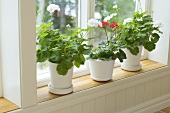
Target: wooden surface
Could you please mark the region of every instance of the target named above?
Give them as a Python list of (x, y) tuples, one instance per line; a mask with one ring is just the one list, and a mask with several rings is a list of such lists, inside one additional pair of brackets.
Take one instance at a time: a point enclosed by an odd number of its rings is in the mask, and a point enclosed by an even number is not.
[(19, 107), (11, 102), (3, 98), (0, 98), (0, 113), (6, 113), (6, 112), (14, 110), (19, 109)]
[(170, 107), (166, 107), (168, 108), (165, 108), (157, 112), (154, 113), (170, 113)]
[[(165, 66), (164, 64), (161, 64), (157, 62), (149, 60), (143, 60), (142, 63), (143, 65), (141, 70), (136, 72), (130, 72), (122, 70), (120, 67), (115, 68), (113, 72), (113, 80), (106, 82), (97, 82), (91, 79), (90, 76), (90, 75), (83, 76), (78, 78), (73, 79), (73, 83), (74, 87), (73, 93), (77, 93), (76, 92), (90, 88), (91, 88), (101, 85), (111, 82), (119, 80), (125, 78), (137, 75), (138, 74), (152, 70)], [(56, 95), (49, 93), (48, 88), (47, 86), (39, 88), (37, 90), (38, 103), (46, 101), (56, 98), (61, 97), (61, 95)], [(64, 96), (63, 94), (62, 96)]]

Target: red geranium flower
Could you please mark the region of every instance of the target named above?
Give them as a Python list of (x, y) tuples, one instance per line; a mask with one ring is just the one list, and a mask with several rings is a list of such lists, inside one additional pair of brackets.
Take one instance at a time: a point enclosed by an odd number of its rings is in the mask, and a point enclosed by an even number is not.
[(116, 23), (111, 23), (109, 26), (112, 28), (114, 28), (118, 26), (118, 24)]
[(107, 22), (103, 21), (102, 23), (102, 27), (106, 27), (110, 24)]

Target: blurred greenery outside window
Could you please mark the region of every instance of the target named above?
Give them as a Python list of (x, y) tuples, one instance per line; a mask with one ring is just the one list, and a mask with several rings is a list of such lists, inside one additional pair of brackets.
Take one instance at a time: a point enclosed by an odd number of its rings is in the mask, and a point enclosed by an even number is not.
[[(66, 33), (65, 26), (69, 24), (72, 28), (74, 28), (79, 26), (81, 26), (77, 24), (80, 23), (82, 17), (78, 18), (80, 16), (78, 15), (80, 12), (79, 5), (81, 1), (82, 0), (36, 0), (36, 11), (41, 10), (41, 14), (38, 14), (37, 12), (36, 24), (39, 25), (43, 22), (47, 23), (52, 21), (54, 23), (53, 26), (54, 29), (59, 29), (63, 32), (61, 33)], [(126, 19), (124, 18), (132, 17), (135, 10), (135, 4), (134, 0), (95, 0), (95, 7), (94, 18), (95, 18), (101, 21), (107, 16), (111, 14), (114, 9), (113, 10), (113, 5), (117, 4), (120, 9), (120, 13), (117, 17), (117, 19), (122, 20)], [(106, 39), (105, 34), (103, 29), (97, 29), (96, 31), (95, 29), (94, 35), (96, 38), (94, 42), (94, 46), (96, 46), (101, 41)], [(49, 73), (48, 72), (48, 62), (44, 62), (46, 63), (38, 63), (37, 66), (37, 74)], [(51, 19), (51, 16), (49, 12), (46, 9), (49, 4), (56, 4), (60, 6), (60, 12), (54, 13)], [(71, 17), (74, 17), (76, 21), (72, 21)], [(83, 10), (89, 9), (87, 8), (80, 8)], [(81, 5), (82, 7), (84, 6), (82, 5)]]
[[(117, 5), (119, 9), (119, 13), (116, 17), (116, 20), (120, 20), (122, 21), (127, 18), (132, 17), (133, 17), (134, 11), (135, 11), (135, 7), (136, 3), (135, 4), (134, 0), (95, 0), (95, 11), (94, 15), (95, 19), (97, 19), (101, 21), (103, 21), (105, 17), (110, 15), (111, 14), (112, 14), (114, 9), (113, 8), (114, 5)], [(96, 45), (103, 40), (107, 39), (106, 38), (106, 37), (105, 33), (103, 29), (95, 29), (94, 35), (96, 38), (96, 40), (94, 42), (94, 46), (98, 46)]]

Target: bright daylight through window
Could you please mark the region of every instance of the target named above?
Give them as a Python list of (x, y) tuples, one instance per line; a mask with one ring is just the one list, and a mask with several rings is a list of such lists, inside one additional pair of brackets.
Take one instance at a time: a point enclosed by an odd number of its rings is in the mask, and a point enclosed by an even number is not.
[[(81, 3), (82, 0), (36, 0), (36, 7), (37, 13), (36, 22), (37, 26), (44, 22), (44, 23), (53, 22), (52, 30), (53, 29), (57, 29), (61, 30), (62, 34), (66, 32), (66, 26), (69, 25), (73, 28), (80, 26), (82, 26), (78, 24), (81, 23), (85, 24), (88, 23), (84, 21), (84, 14), (80, 14), (81, 10), (87, 10), (88, 8), (88, 4), (87, 6), (82, 4)], [(91, 11), (93, 15), (94, 12), (94, 18), (100, 20), (100, 21), (104, 20), (105, 17), (113, 13), (115, 11), (114, 10), (113, 6), (116, 5), (120, 8), (117, 8), (122, 10), (119, 13), (121, 14), (116, 16), (117, 21), (118, 20), (123, 20), (128, 17), (132, 17), (135, 10), (135, 5), (136, 3), (132, 0), (127, 0), (125, 4), (125, 0), (95, 0), (95, 4), (91, 4), (91, 6), (95, 7), (95, 12), (89, 10), (89, 14)], [(41, 63), (37, 63), (37, 72), (38, 86), (46, 85), (48, 83), (49, 75), (48, 65), (48, 61)], [(105, 31), (102, 29), (95, 29), (94, 35), (96, 38), (93, 42), (94, 47), (103, 40), (107, 40), (106, 39)], [(78, 68), (74, 68), (74, 77), (83, 75), (89, 73), (89, 69), (85, 68), (89, 66), (85, 65)], [(60, 8), (60, 12), (56, 11), (51, 15), (47, 10), (47, 6), (50, 4), (57, 4)], [(83, 19), (80, 17), (83, 16)], [(75, 21), (73, 21), (73, 17)], [(89, 20), (87, 19), (85, 19), (85, 20)], [(107, 34), (110, 35), (112, 34)]]

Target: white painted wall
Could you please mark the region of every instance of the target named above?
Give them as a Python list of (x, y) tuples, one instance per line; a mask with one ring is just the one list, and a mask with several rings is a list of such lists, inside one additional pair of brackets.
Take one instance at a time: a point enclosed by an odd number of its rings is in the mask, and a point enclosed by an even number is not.
[(1, 46), (2, 52), (1, 50), (2, 62), (2, 73), (3, 77), (2, 79), (4, 84), (3, 85), (3, 96), (8, 99), (20, 106), (21, 106), (21, 102), (20, 81), (20, 73), (19, 48), (19, 26), (18, 8), (18, 0), (1, 0), (0, 8), (1, 14), (0, 19), (1, 17)]
[(164, 32), (159, 41), (157, 44), (156, 50), (155, 50), (149, 54), (149, 59), (153, 59), (152, 60), (158, 61), (164, 64), (168, 64), (168, 60), (169, 46), (170, 30), (170, 6), (169, 8), (170, 1), (168, 0), (152, 0), (151, 6), (154, 13), (153, 14), (154, 20), (158, 20), (162, 21), (163, 25), (165, 25), (161, 28), (161, 32), (162, 31)]

